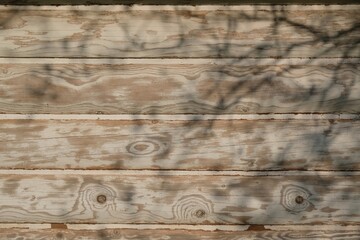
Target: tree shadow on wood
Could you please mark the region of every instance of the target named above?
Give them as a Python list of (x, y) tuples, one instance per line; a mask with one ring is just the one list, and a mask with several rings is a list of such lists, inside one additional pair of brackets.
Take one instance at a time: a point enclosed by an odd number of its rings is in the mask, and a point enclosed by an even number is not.
[[(114, 170), (130, 168), (123, 162), (142, 161), (164, 162), (176, 160), (174, 164), (151, 163), (146, 167), (133, 169), (158, 169), (161, 176), (162, 170), (230, 170), (277, 171), (282, 170), (352, 170), (358, 168), (359, 138), (346, 132), (351, 127), (351, 123), (342, 127), (335, 126), (347, 122), (342, 120), (277, 120), (221, 120), (222, 116), (237, 115), (247, 117), (251, 114), (339, 114), (359, 114), (359, 64), (353, 58), (359, 58), (360, 28), (359, 17), (343, 25), (335, 21), (342, 12), (320, 16), (315, 12), (303, 18), (297, 16), (305, 13), (289, 14), (283, 6), (274, 6), (268, 11), (258, 11), (262, 7), (254, 7), (254, 11), (192, 12), (174, 7), (174, 12), (160, 12), (143, 20), (134, 28), (122, 15), (128, 14), (130, 19), (141, 18), (141, 14), (129, 7), (122, 13), (109, 13), (94, 18), (93, 13), (74, 11), (65, 14), (75, 16), (72, 20), (81, 25), (79, 33), (60, 40), (43, 42), (45, 50), (61, 46), (63, 53), (69, 54), (77, 48), (75, 57), (105, 58), (107, 70), (113, 68), (120, 72), (109, 81), (115, 88), (95, 86), (86, 99), (77, 92), (81, 87), (98, 81), (97, 64), (81, 63), (75, 67), (70, 63), (58, 64), (46, 63), (20, 75), (4, 74), (1, 80), (5, 83), (0, 91), (7, 106), (19, 95), (24, 97), (19, 104), (30, 105), (26, 113), (58, 113), (125, 114), (134, 114), (134, 126), (127, 126), (134, 137), (128, 145), (119, 150), (127, 159), (114, 160), (107, 167)], [(126, 85), (131, 84), (133, 71), (122, 77), (126, 69), (126, 64), (118, 64), (117, 59), (132, 58), (132, 55), (157, 58), (158, 49), (165, 40), (165, 47), (160, 48), (161, 57), (172, 57), (179, 55), (184, 58), (193, 59), (197, 46), (201, 57), (211, 58), (208, 64), (203, 64), (204, 71), (190, 70), (196, 65), (184, 62), (180, 84), (186, 85), (189, 90), (176, 95), (176, 104), (165, 104), (165, 91), (161, 94), (127, 108), (116, 97), (108, 98), (114, 89), (136, 91)], [(230, 163), (241, 162), (245, 168), (234, 167), (229, 169), (228, 160), (220, 156), (221, 161), (206, 165), (206, 157), (199, 157), (195, 150), (200, 144), (209, 144), (209, 152), (216, 138), (220, 138), (227, 128), (233, 129), (226, 141), (215, 147), (233, 150)], [(104, 54), (94, 52), (96, 36), (103, 37), (103, 28), (108, 22), (114, 25), (125, 44), (119, 46), (109, 58)], [(161, 115), (165, 113), (177, 115), (187, 114), (191, 121), (179, 122), (178, 131), (164, 131), (151, 125), (151, 121), (139, 121), (135, 114)], [(149, 89), (160, 77), (163, 82), (178, 82), (174, 72), (179, 70), (170, 65), (163, 66), (155, 63), (140, 66), (148, 79), (141, 79)], [(292, 188), (301, 194), (326, 191), (337, 185), (334, 179), (317, 175), (318, 189), (305, 189), (308, 183), (305, 177), (294, 177)], [(236, 204), (239, 208), (250, 209), (253, 203), (269, 195), (280, 205), (284, 190), (280, 186), (268, 189), (249, 182), (261, 194), (253, 197), (253, 202), (240, 198)], [(178, 32), (175, 36), (148, 43), (148, 39), (153, 21), (162, 24), (172, 23), (174, 28), (163, 30)], [(0, 21), (1, 31), (25, 15), (15, 10)], [(150, 140), (169, 149), (152, 155), (141, 154), (151, 145), (146, 145)], [(348, 144), (352, 150), (351, 154), (337, 154), (331, 151), (336, 144)], [(21, 78), (25, 79), (24, 89), (11, 93), (9, 86)], [(279, 208), (272, 209), (266, 208), (271, 214), (263, 216), (261, 221), (270, 223)], [(130, 209), (133, 203), (134, 189), (124, 189)], [(172, 159), (171, 152), (181, 145), (173, 139), (183, 139), (182, 152)], [(224, 192), (215, 188), (209, 195), (210, 199), (221, 196)], [(231, 210), (212, 214), (220, 221), (224, 215), (229, 216)], [(337, 195), (346, 198), (352, 195), (344, 188)], [(215, 19), (213, 23), (223, 22), (222, 27), (212, 27), (211, 16)], [(297, 133), (284, 143), (280, 142), (292, 132)], [(211, 114), (213, 119), (203, 120), (202, 114)], [(198, 29), (189, 29), (189, 23), (197, 23)], [(238, 141), (243, 135), (250, 136), (244, 143)], [(7, 71), (12, 67), (2, 64), (0, 70)], [(256, 224), (251, 218), (240, 224)], [(44, 21), (43, 33), (51, 30)], [(260, 34), (263, 41), (252, 44)], [(107, 239), (101, 230), (98, 238)], [(247, 24), (258, 23), (247, 30)], [(293, 59), (298, 54), (306, 59)], [(335, 223), (330, 216), (326, 223)], [(69, 168), (80, 169), (75, 163)], [(212, 64), (211, 60), (217, 61), (223, 64)], [(94, 105), (94, 98), (102, 104)], [(114, 136), (121, 130), (114, 128)], [(354, 206), (348, 206), (349, 211), (354, 211)], [(150, 107), (146, 105), (148, 101), (154, 103)], [(305, 214), (294, 211), (288, 214)], [(140, 142), (136, 148), (131, 144)], [(265, 22), (267, 27), (258, 26)], [(336, 199), (327, 202), (335, 204)], [(11, 109), (4, 107), (1, 112)], [(269, 148), (275, 144), (278, 148)], [(258, 214), (253, 218), (262, 218)], [(93, 147), (89, 141), (89, 148)], [(152, 72), (146, 75), (147, 70)]]

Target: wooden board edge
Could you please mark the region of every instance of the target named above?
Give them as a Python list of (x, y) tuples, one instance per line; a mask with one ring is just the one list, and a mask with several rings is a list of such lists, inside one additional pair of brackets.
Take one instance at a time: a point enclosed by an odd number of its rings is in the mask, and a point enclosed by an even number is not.
[[(274, 7), (278, 7), (284, 10), (321, 10), (326, 8), (328, 10), (353, 10), (354, 8), (360, 8), (360, 6), (356, 0), (345, 0), (349, 3), (344, 5), (338, 3), (334, 4), (334, 0), (329, 0), (333, 2), (329, 3), (314, 4), (315, 2), (304, 3), (304, 1), (294, 0), (296, 1), (288, 5), (284, 4), (285, 2), (290, 0), (282, 0), (274, 4), (263, 4), (257, 5), (252, 1), (248, 0), (247, 4), (236, 4), (229, 6), (224, 2), (210, 5), (211, 1), (207, 4), (198, 4), (192, 1), (180, 3), (182, 0), (177, 4), (170, 4), (166, 1), (167, 4), (157, 4), (156, 1), (147, 2), (146, 4), (127, 4), (123, 1), (119, 4), (100, 4), (100, 1), (93, 1), (91, 5), (86, 5), (86, 2), (82, 1), (78, 1), (78, 4), (74, 5), (68, 4), (60, 4), (53, 0), (51, 5), (48, 0), (46, 4), (24, 4), (24, 1), (20, 1), (16, 4), (17, 1), (8, 1), (0, 0), (0, 10), (8, 9), (15, 10), (85, 10), (108, 11), (127, 11), (131, 10), (142, 11), (150, 11), (154, 10), (158, 11), (175, 10), (186, 10), (191, 11), (198, 10), (203, 11), (210, 10), (208, 11), (227, 10), (273, 10)], [(265, 0), (260, 0), (260, 2)], [(207, 3), (207, 1), (203, 1)], [(226, 0), (230, 1), (234, 0)]]
[(316, 230), (323, 231), (356, 231), (356, 230), (360, 231), (360, 224), (341, 225), (339, 224), (327, 224), (309, 225), (305, 224), (299, 225), (233, 225), (195, 225), (173, 224), (81, 224), (47, 223), (33, 224), (23, 223), (0, 223), (0, 229), (18, 229), (37, 230), (54, 229), (59, 228), (73, 230), (92, 230), (115, 229), (127, 229), (150, 230), (190, 230), (213, 231), (226, 231), (230, 232), (239, 231), (249, 231), (255, 228), (262, 228), (269, 231), (299, 231), (303, 230), (305, 231), (314, 230), (314, 226), (316, 226)]
[(230, 170), (219, 171), (215, 170), (100, 170), (66, 169), (62, 170), (44, 169), (35, 169), (31, 170), (19, 169), (0, 169), (0, 175), (10, 175), (14, 176), (18, 175), (23, 176), (27, 175), (30, 176), (55, 176), (59, 175), (64, 176), (111, 176), (115, 177), (132, 176), (230, 176), (249, 177), (272, 176), (279, 176), (283, 177), (290, 176), (330, 176), (334, 177), (339, 176), (360, 176), (360, 171), (356, 170), (352, 171), (345, 170), (323, 171), (309, 170), (305, 171), (299, 170), (271, 171), (252, 171)]
[[(219, 0), (197, 0), (193, 1), (187, 0), (175, 0), (171, 1), (161, 0), (94, 0), (90, 1), (84, 0), (79, 0), (75, 1), (71, 0), (25, 0), (21, 1), (11, 0), (1, 0), (0, 4), (9, 5), (33, 5), (37, 6), (42, 5), (87, 5), (91, 4), (102, 5), (109, 5), (118, 4), (131, 5), (135, 4), (142, 5), (144, 4), (149, 5), (181, 5), (185, 4), (208, 5), (215, 5), (219, 4)], [(331, 4), (342, 5), (355, 4), (359, 2), (356, 0), (344, 0), (340, 1), (336, 0), (276, 0), (278, 1), (270, 0), (222, 0), (221, 3), (223, 5), (245, 5), (249, 4), (256, 5), (269, 5), (280, 4), (284, 5), (293, 4), (302, 4), (306, 5), (311, 4), (316, 5)]]
[(288, 114), (222, 114), (218, 115), (210, 114), (133, 114), (135, 115), (129, 114), (0, 114), (0, 121), (3, 120), (106, 120), (117, 121), (140, 120), (178, 121), (197, 121), (220, 120), (247, 120), (251, 121), (262, 120), (318, 120), (360, 120), (360, 113), (351, 114), (341, 113), (336, 114), (302, 113), (292, 113)]
[(134, 225), (130, 226), (118, 225), (104, 225), (98, 224), (94, 225), (48, 224), (42, 228), (38, 226), (26, 225), (19, 224), (11, 226), (7, 224), (0, 226), (0, 238), (3, 239), (10, 237), (14, 239), (18, 237), (22, 239), (31, 239), (35, 237), (53, 237), (57, 239), (120, 239), (124, 240), (131, 239), (146, 239), (150, 236), (169, 239), (244, 239), (260, 239), (267, 237), (285, 239), (307, 239), (309, 236), (312, 239), (333, 239), (333, 237), (344, 239), (355, 239), (360, 236), (360, 226), (341, 226), (339, 225), (315, 226), (284, 226), (288, 229), (277, 229), (277, 226), (257, 225), (237, 226), (232, 229), (223, 229), (212, 226), (204, 230), (204, 226), (200, 227), (196, 226), (191, 227), (177, 226), (150, 226)]

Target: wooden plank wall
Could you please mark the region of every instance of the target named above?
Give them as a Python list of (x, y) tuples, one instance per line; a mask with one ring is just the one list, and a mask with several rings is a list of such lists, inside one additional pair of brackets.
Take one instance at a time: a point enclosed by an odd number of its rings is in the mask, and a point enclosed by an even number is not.
[(184, 6), (117, 5), (103, 6), (33, 6), (40, 1), (3, 1), (0, 10), (0, 239), (290, 239), (360, 239), (360, 5), (232, 5)]

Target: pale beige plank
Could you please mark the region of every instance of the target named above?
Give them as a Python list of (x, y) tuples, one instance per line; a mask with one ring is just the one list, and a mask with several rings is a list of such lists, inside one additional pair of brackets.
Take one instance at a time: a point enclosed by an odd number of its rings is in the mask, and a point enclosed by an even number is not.
[(334, 114), (302, 113), (278, 114), (274, 114), (224, 114), (220, 115), (214, 114), (184, 114), (180, 115), (166, 114), (156, 114), (152, 115), (144, 114), (0, 114), (0, 120), (109, 120), (113, 121), (116, 120), (120, 121), (135, 120), (144, 120), (167, 121), (191, 121), (196, 120), (200, 121), (217, 120), (301, 120), (305, 121), (310, 120), (360, 120), (360, 114), (355, 113), (351, 114), (332, 113)]
[(53, 7), (40, 8), (32, 7), (2, 7), (0, 11), (0, 42), (0, 57), (110, 57), (114, 58), (151, 57), (333, 57), (360, 57), (358, 40), (360, 35), (359, 26), (360, 17), (358, 13), (360, 9), (359, 5), (350, 6), (338, 6), (334, 9), (330, 6), (299, 6), (295, 9), (282, 6), (261, 6), (201, 7), (188, 7), (184, 10), (176, 6), (168, 6), (162, 9), (157, 7), (150, 8), (141, 6), (131, 7), (123, 7), (105, 6), (101, 8), (88, 6), (70, 7), (65, 8)]
[[(60, 229), (59, 228), (36, 230), (15, 228), (11, 229), (0, 228), (0, 239), (13, 240), (31, 240), (35, 239), (42, 240), (52, 239), (75, 240), (98, 240), (105, 239), (134, 240), (162, 239), (173, 240), (182, 240), (186, 239), (193, 240), (208, 240), (212, 239), (225, 240), (241, 240), (245, 239), (260, 240), (266, 239), (283, 240), (306, 240), (310, 239), (319, 240), (358, 240), (360, 237), (360, 232), (357, 230), (325, 230), (327, 231), (317, 230), (275, 231), (263, 230), (261, 226), (255, 226), (260, 230), (240, 231), (236, 231), (232, 232), (224, 231), (174, 230), (161, 229), (151, 230), (123, 229), (80, 230)], [(63, 227), (63, 225), (53, 225), (53, 227)]]
[(0, 120), (0, 168), (5, 169), (112, 169), (166, 169), (189, 170), (291, 170), (296, 169), (319, 170), (360, 170), (360, 121), (340, 120), (260, 120), (256, 121), (238, 120), (178, 121), (139, 120), (129, 121), (103, 120)]
[(0, 113), (48, 113), (67, 114), (71, 113), (136, 114), (220, 114), (229, 113), (233, 114), (252, 113), (360, 113), (360, 65), (358, 60), (303, 60), (294, 61), (289, 59), (268, 61), (254, 60), (229, 60), (225, 61), (197, 60), (188, 61), (178, 60), (145, 60), (117, 62), (113, 63), (109, 60), (86, 60), (62, 61), (49, 59), (40, 61), (35, 59), (11, 63), (12, 59), (2, 59), (0, 66)]
[(177, 224), (305, 224), (340, 223), (345, 224), (358, 223), (360, 219), (359, 209), (360, 175), (332, 173), (319, 175), (315, 172), (303, 175), (301, 173), (283, 175), (255, 176), (186, 175), (152, 175), (117, 172), (97, 175), (94, 171), (67, 174), (49, 171), (45, 173), (28, 173), (20, 171), (19, 174), (2, 172), (0, 178), (0, 222), (35, 223), (154, 223)]
[[(116, 4), (130, 4), (128, 5), (137, 4), (164, 5), (193, 5), (202, 4), (200, 5), (219, 4), (220, 2), (217, 0), (171, 0), (173, 1), (165, 0), (91, 0), (91, 4), (109, 5)], [(359, 2), (356, 0), (275, 0), (277, 1), (271, 0), (222, 0), (221, 4), (226, 5), (258, 4), (355, 4)], [(88, 0), (28, 0), (0, 0), (0, 4), (25, 5), (83, 5), (90, 4)]]

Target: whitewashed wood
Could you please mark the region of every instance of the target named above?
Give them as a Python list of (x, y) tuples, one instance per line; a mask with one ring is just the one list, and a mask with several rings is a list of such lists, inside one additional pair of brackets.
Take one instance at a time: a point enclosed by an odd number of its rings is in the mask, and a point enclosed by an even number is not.
[(224, 61), (198, 60), (187, 61), (181, 60), (154, 60), (120, 61), (113, 63), (109, 60), (83, 60), (69, 61), (47, 60), (32, 60), (13, 61), (9, 59), (1, 59), (0, 68), (0, 113), (25, 113), (29, 114), (40, 113), (64, 114), (81, 113), (94, 114), (98, 113), (107, 114), (218, 114), (229, 113), (233, 114), (270, 113), (360, 113), (360, 65), (358, 60), (344, 61), (340, 59), (319, 61), (286, 59), (280, 60), (228, 60)]
[[(1, 223), (0, 229), (17, 229), (40, 230), (59, 228), (73, 230), (91, 230), (89, 231), (112, 229), (116, 230), (125, 229), (148, 230), (188, 230), (186, 231), (197, 230), (207, 232), (219, 231), (230, 232), (257, 231), (263, 230), (276, 231), (307, 231), (314, 230), (314, 225), (309, 224), (295, 225), (243, 225), (245, 224), (237, 225), (198, 225), (176, 224), (101, 224), (93, 224), (51, 223), (42, 223), (38, 224), (24, 223)], [(360, 231), (360, 225), (356, 224), (339, 225), (333, 224), (320, 224), (316, 226), (316, 230), (326, 232), (335, 231), (339, 232), (352, 231)]]
[(258, 231), (254, 230), (250, 231), (243, 231), (231, 232), (223, 231), (175, 230), (160, 229), (152, 230), (120, 229), (86, 230), (52, 229), (35, 230), (23, 229), (0, 229), (0, 239), (9, 240), (16, 240), (20, 239), (25, 240), (31, 240), (36, 239), (40, 240), (55, 239), (71, 240), (76, 239), (91, 240), (108, 239), (131, 240), (151, 239), (156, 240), (164, 239), (175, 240), (182, 240), (186, 239), (193, 240), (215, 239), (224, 240), (241, 240), (245, 239), (260, 240), (266, 239), (283, 240), (306, 240), (310, 239), (319, 240), (358, 240), (360, 237), (360, 232), (355, 230), (349, 231), (339, 231), (333, 230), (323, 231), (314, 229), (314, 230), (280, 231), (272, 231), (264, 230)]
[[(177, 224), (113, 224), (84, 224), (54, 223), (59, 225), (54, 227), (54, 224), (48, 223), (33, 224), (25, 223), (1, 223), (0, 229), (21, 229), (38, 230), (42, 230), (52, 228), (59, 228), (61, 224), (63, 230), (66, 226), (66, 229), (75, 230), (94, 230), (117, 229), (125, 229), (148, 230), (157, 230), (161, 229), (174, 230), (182, 230), (219, 231), (236, 232), (249, 230), (250, 225), (199, 225)], [(327, 230), (346, 231), (352, 231), (360, 229), (360, 225), (349, 225), (345, 227), (337, 225), (319, 225), (320, 228), (317, 230), (322, 230), (329, 231)], [(266, 230), (278, 230), (279, 225), (272, 225), (270, 226), (266, 226)], [(289, 229), (280, 229), (281, 231), (288, 230), (300, 230), (295, 227), (297, 226), (289, 225), (283, 225), (289, 227)], [(331, 226), (332, 229), (327, 228), (323, 226)], [(306, 225), (303, 225), (306, 231)]]
[(328, 6), (299, 6), (295, 9), (281, 6), (272, 6), (200, 7), (188, 7), (184, 10), (175, 6), (168, 6), (164, 8), (140, 6), (132, 7), (123, 6), (119, 7), (107, 6), (100, 8), (91, 6), (67, 7), (68, 8), (47, 7), (43, 9), (32, 7), (18, 7), (12, 6), (2, 7), (0, 14), (1, 27), (0, 32), (0, 57), (110, 57), (114, 58), (151, 57), (333, 57), (358, 57), (360, 49), (358, 43), (360, 32), (358, 26), (360, 5), (333, 8)]
[(115, 115), (113, 114), (0, 114), (0, 120), (112, 120), (150, 120), (173, 121), (192, 121), (196, 120), (200, 121), (217, 120), (331, 120), (360, 120), (360, 113), (348, 114), (335, 113), (333, 114), (303, 113), (304, 114), (296, 113), (292, 113), (288, 114), (225, 114), (221, 115), (211, 114), (185, 114), (181, 115), (167, 114), (152, 115), (144, 114), (119, 114)]
[[(118, 4), (127, 4), (131, 5), (136, 4), (164, 5), (181, 5), (185, 4), (187, 5), (220, 4), (218, 0), (175, 0), (171, 1), (161, 0), (91, 0), (91, 4), (109, 5)], [(354, 4), (359, 3), (355, 0), (275, 0), (277, 1), (271, 0), (222, 0), (221, 4), (226, 5), (231, 5), (233, 6), (245, 4)], [(1, 4), (22, 5), (85, 5), (89, 4), (89, 0), (76, 0), (78, 1), (70, 0), (1, 0), (0, 2)]]
[(99, 169), (95, 170), (71, 169), (56, 170), (50, 169), (1, 169), (0, 174), (16, 176), (28, 175), (30, 176), (49, 175), (78, 176), (85, 176), (91, 174), (98, 176), (110, 176), (108, 175), (117, 176), (134, 176), (138, 175), (151, 177), (183, 176), (189, 177), (194, 176), (226, 176), (259, 177), (270, 176), (275, 177), (280, 176), (284, 177), (291, 176), (303, 176), (301, 177), (309, 176), (309, 177), (313, 176), (315, 172), (317, 177), (344, 176), (348, 177), (351, 176), (360, 176), (360, 171), (315, 171), (294, 170), (290, 171), (286, 170), (282, 171), (226, 171), (220, 170), (216, 171), (202, 170), (163, 170), (159, 171), (153, 170), (105, 170)]
[(317, 176), (315, 171), (312, 175), (268, 176), (257, 177), (243, 176), (191, 176), (161, 175), (157, 176), (113, 174), (103, 175), (97, 175), (92, 171), (78, 175), (65, 175), (48, 172), (44, 174), (10, 174), (2, 173), (0, 177), (0, 222), (51, 223), (135, 223), (198, 224), (285, 224), (340, 223), (344, 224), (359, 223), (360, 215), (357, 210), (360, 206), (359, 195), (360, 190), (359, 175), (334, 174)]
[(166, 169), (189, 170), (290, 170), (297, 169), (320, 170), (360, 170), (360, 121), (335, 120), (280, 120), (276, 121), (268, 120), (249, 121), (235, 120), (181, 121), (140, 120), (130, 121), (101, 120), (0, 120), (0, 168), (7, 169), (64, 169)]

